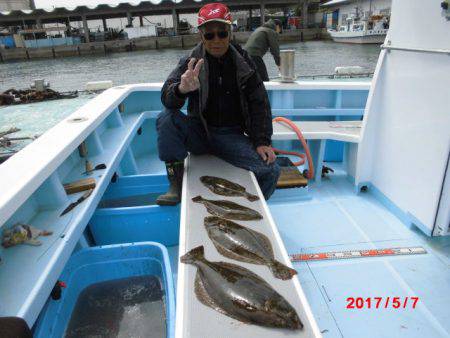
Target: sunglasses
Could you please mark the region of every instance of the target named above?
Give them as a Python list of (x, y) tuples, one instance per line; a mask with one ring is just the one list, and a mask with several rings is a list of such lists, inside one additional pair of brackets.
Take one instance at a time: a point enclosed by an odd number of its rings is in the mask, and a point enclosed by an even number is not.
[(228, 37), (229, 33), (228, 31), (218, 31), (216, 32), (211, 32), (203, 33), (204, 38), (207, 40), (213, 40), (216, 35), (217, 35), (219, 39), (224, 39)]

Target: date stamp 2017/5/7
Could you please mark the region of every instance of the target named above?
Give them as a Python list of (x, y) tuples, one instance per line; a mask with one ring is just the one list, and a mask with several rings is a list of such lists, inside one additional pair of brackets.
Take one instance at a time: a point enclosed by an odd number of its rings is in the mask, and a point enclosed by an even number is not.
[(407, 309), (405, 308), (415, 309), (417, 304), (419, 300), (419, 297), (388, 297), (366, 297), (368, 298), (360, 297), (349, 297), (346, 299), (347, 303), (346, 309), (389, 309)]

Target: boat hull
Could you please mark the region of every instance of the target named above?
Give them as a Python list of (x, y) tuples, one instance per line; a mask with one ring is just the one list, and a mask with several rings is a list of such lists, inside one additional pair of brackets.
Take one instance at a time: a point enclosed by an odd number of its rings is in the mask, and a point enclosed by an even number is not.
[(381, 44), (384, 42), (387, 32), (386, 30), (381, 33), (369, 33), (361, 32), (357, 33), (351, 32), (341, 32), (329, 31), (329, 33), (332, 37), (333, 41), (343, 43), (367, 44)]
[(355, 37), (336, 38), (332, 37), (334, 42), (344, 43), (365, 44), (380, 44), (384, 43), (385, 35), (381, 35), (383, 36), (375, 36)]

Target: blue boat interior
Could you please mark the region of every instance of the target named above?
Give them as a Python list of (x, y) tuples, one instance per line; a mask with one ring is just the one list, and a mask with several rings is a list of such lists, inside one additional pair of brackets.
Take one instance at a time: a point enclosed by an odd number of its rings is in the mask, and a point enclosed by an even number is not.
[[(168, 188), (164, 166), (157, 156), (155, 120), (162, 108), (159, 90), (133, 92), (120, 102), (86, 139), (89, 158), (94, 166), (103, 162), (108, 168), (90, 174), (97, 182), (91, 199), (61, 218), (61, 211), (83, 193), (66, 196), (62, 184), (88, 177), (83, 174), (85, 161), (76, 148), (10, 218), (5, 225), (10, 226), (20, 221), (53, 232), (52, 236), (39, 238), (43, 244), (37, 247), (21, 245), (7, 249), (1, 248), (0, 285), (1, 313), (21, 315), (32, 326), (37, 337), (60, 337), (66, 328), (78, 296), (86, 286), (103, 281), (141, 275), (158, 276), (165, 294), (167, 337), (172, 337), (175, 318), (175, 298), (177, 283), (180, 207), (161, 207), (155, 204), (156, 197)], [(418, 228), (405, 223), (400, 211), (375, 188), (370, 186), (361, 190), (354, 186), (353, 179), (345, 170), (344, 142), (327, 141), (323, 162), (335, 172), (326, 175), (319, 181), (310, 180), (305, 188), (278, 189), (267, 203), (289, 255), (297, 254), (382, 248), (423, 246), (428, 253), (421, 255), (361, 258), (341, 260), (294, 262), (300, 282), (323, 337), (446, 337), (450, 331), (450, 237), (434, 238), (426, 236)], [(296, 121), (346, 121), (362, 119), (369, 90), (324, 89), (320, 90), (268, 90), (274, 116), (284, 116)], [(348, 297), (412, 297), (420, 297), (416, 309), (347, 309)], [(275, 147), (288, 150), (302, 151), (299, 141), (281, 140), (273, 142)], [(53, 300), (49, 295), (58, 279), (66, 283), (61, 300)]]

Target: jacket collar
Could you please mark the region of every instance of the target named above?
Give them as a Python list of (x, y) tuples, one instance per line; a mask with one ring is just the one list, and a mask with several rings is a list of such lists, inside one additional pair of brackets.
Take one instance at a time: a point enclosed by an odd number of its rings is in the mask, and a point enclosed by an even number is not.
[(191, 52), (190, 57), (199, 58), (203, 58), (205, 55), (205, 51), (202, 43), (198, 43)]
[[(236, 66), (238, 83), (241, 84), (251, 76), (255, 72), (249, 65), (245, 59), (233, 44), (230, 43), (229, 47), (231, 51), (235, 66)], [(207, 81), (207, 77), (208, 67), (207, 60), (205, 56), (205, 50), (203, 44), (199, 43), (191, 52), (190, 57), (198, 59), (203, 58), (205, 63), (200, 73), (199, 79), (202, 85), (204, 85), (202, 79)]]
[(206, 107), (208, 95), (208, 64), (207, 59), (205, 56), (205, 50), (202, 43), (199, 43), (192, 51), (190, 55), (191, 58), (199, 59), (203, 58), (204, 62), (203, 66), (201, 68), (199, 75), (200, 86), (199, 91), (199, 107), (200, 114), (201, 118), (204, 107)]
[[(209, 92), (208, 81), (208, 73), (209, 71), (207, 59), (205, 56), (205, 50), (203, 44), (199, 43), (191, 52), (190, 57), (198, 59), (203, 58), (204, 62), (203, 66), (200, 71), (199, 76), (200, 87), (199, 90), (199, 107), (200, 117), (206, 128), (206, 123), (203, 116), (203, 110), (206, 106)], [(237, 80), (239, 88), (238, 90), (241, 92), (241, 87), (254, 72), (245, 59), (239, 52), (236, 47), (230, 44), (229, 48), (231, 49), (233, 58), (237, 73)]]
[(255, 72), (250, 66), (242, 55), (238, 51), (236, 47), (231, 44), (230, 43), (230, 47), (233, 53), (232, 53), (237, 71), (237, 75), (238, 83), (241, 85)]

